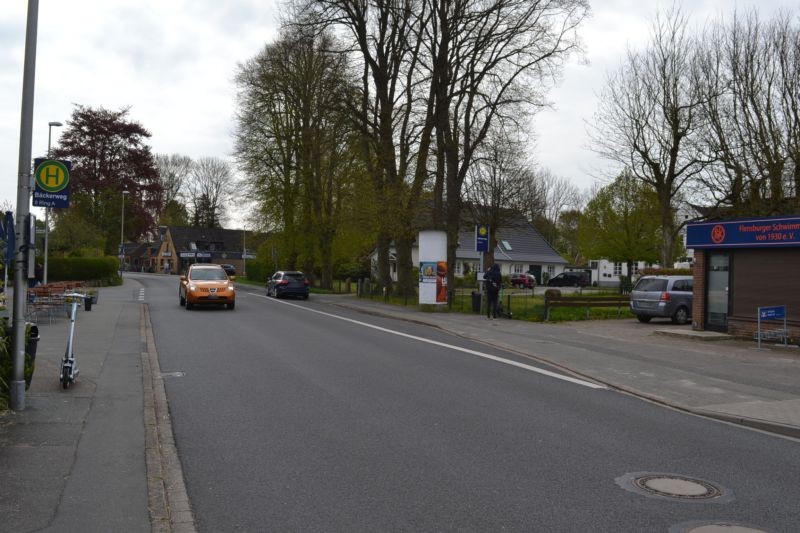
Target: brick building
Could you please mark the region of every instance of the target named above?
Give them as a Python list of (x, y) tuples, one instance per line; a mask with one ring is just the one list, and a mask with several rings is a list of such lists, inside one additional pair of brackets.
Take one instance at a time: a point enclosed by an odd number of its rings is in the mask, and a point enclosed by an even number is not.
[[(785, 315), (788, 335), (792, 342), (800, 342), (800, 214), (777, 217), (744, 219), (690, 223), (687, 227), (687, 247), (694, 249), (694, 280), (693, 329), (720, 331), (739, 336), (753, 337), (759, 322), (759, 308), (782, 308)], [(762, 331), (783, 331), (783, 318), (776, 320), (762, 321)]]

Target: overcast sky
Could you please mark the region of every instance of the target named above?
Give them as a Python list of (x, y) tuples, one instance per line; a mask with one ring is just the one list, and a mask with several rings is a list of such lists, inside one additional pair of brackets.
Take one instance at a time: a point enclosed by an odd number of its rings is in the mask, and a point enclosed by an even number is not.
[[(250, 58), (277, 35), (280, 3), (275, 0), (40, 0), (32, 150), (34, 158), (47, 153), (48, 121), (67, 122), (76, 104), (113, 109), (130, 106), (130, 118), (139, 122), (152, 133), (150, 144), (154, 153), (177, 153), (197, 158), (207, 156), (231, 158), (235, 87), (232, 81), (237, 64)], [(561, 83), (549, 94), (554, 109), (541, 112), (532, 125), (538, 138), (530, 153), (541, 166), (585, 189), (610, 166), (589, 150), (585, 124), (591, 120), (608, 71), (618, 66), (628, 46), (641, 46), (647, 39), (649, 24), (657, 9), (671, 6), (673, 1), (639, 0), (592, 0), (592, 14), (580, 31), (587, 53), (580, 62), (577, 57), (565, 69)], [(0, 16), (0, 200), (16, 204), (18, 172), (21, 101), (27, 1), (4, 0)], [(681, 0), (677, 2), (699, 25), (711, 17), (755, 6), (765, 18), (780, 8), (795, 8), (797, 0)], [(53, 128), (53, 145), (57, 144), (59, 128)]]

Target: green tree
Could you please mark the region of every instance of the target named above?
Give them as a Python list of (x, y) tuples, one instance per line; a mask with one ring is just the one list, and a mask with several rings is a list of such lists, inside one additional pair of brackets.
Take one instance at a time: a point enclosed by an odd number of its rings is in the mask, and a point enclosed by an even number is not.
[(281, 238), (270, 244), (270, 255), (273, 245), (284, 268), (301, 268), (310, 275), (320, 274), (322, 287), (330, 288), (337, 254), (335, 248), (344, 220), (353, 214), (355, 201), (355, 181), (365, 179), (358, 155), (358, 138), (347, 115), (345, 104), (352, 101), (355, 90), (348, 80), (346, 57), (329, 51), (336, 46), (329, 34), (315, 35), (302, 28), (288, 28), (277, 43), (268, 45), (254, 58), (241, 67), (236, 79), (240, 89), (236, 147), (236, 155), (242, 169), (256, 185), (258, 209), (262, 217), (258, 224), (263, 230), (280, 232)]
[(629, 276), (633, 271), (634, 261), (658, 262), (661, 240), (661, 228), (658, 197), (653, 189), (636, 178), (626, 170), (609, 185), (599, 190), (593, 199), (589, 201), (580, 218), (578, 229), (578, 241), (583, 255), (589, 258), (603, 258), (613, 261), (627, 263)]
[[(69, 221), (82, 220), (87, 226), (88, 235), (101, 235), (105, 254), (116, 255), (122, 221), (122, 191), (129, 191), (125, 204), (125, 240), (137, 240), (146, 233), (155, 231), (157, 216), (162, 207), (163, 190), (150, 148), (146, 143), (151, 134), (139, 123), (129, 120), (127, 107), (116, 111), (77, 105), (60, 139), (58, 148), (53, 150), (54, 157), (71, 161), (71, 205), (69, 209), (53, 210), (56, 229)], [(64, 226), (63, 231), (77, 231)], [(66, 244), (71, 239), (63, 239)]]

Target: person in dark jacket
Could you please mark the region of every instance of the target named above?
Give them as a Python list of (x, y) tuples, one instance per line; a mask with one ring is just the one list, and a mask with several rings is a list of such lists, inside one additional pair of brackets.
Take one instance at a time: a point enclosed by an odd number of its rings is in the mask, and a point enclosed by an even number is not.
[(499, 265), (494, 263), (485, 274), (484, 277), (487, 293), (487, 318), (498, 318), (498, 302), (499, 294), (502, 282), (502, 278)]

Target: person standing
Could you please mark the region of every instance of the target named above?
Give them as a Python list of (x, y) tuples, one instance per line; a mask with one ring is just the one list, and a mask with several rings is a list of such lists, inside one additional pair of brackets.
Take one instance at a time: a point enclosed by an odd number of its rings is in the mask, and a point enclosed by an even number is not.
[(499, 294), (502, 282), (502, 278), (499, 265), (494, 263), (485, 274), (484, 277), (487, 293), (487, 318), (498, 318), (498, 304)]

